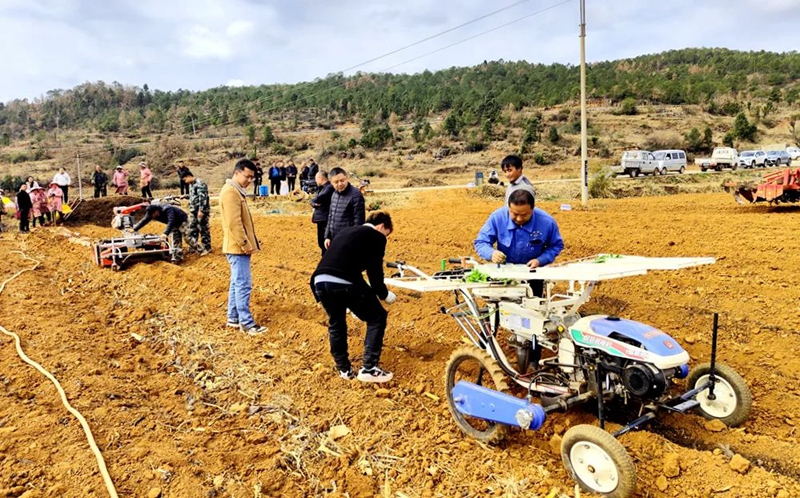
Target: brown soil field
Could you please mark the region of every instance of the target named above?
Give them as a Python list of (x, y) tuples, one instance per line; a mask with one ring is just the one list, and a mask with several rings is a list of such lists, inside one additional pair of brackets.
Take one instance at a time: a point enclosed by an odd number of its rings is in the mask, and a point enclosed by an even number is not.
[[(452, 351), (463, 343), (459, 328), (438, 307), (450, 303), (450, 295), (398, 293), (398, 302), (391, 307), (382, 363), (396, 375), (388, 386), (363, 385), (337, 378), (328, 350), (325, 313), (312, 297), (307, 283), (319, 256), (309, 214), (272, 214), (269, 206), (258, 211), (257, 228), (264, 247), (254, 258), (252, 309), (270, 332), (255, 338), (224, 328), (229, 266), (219, 251), (221, 236), (218, 217), (211, 219), (215, 253), (206, 257), (189, 256), (180, 267), (166, 263), (138, 264), (118, 273), (92, 265), (90, 249), (64, 236), (64, 229), (39, 228), (27, 237), (14, 231), (0, 235), (0, 282), (31, 263), (12, 251), (22, 251), (42, 264), (11, 282), (0, 297), (0, 325), (20, 335), (25, 352), (59, 378), (72, 404), (88, 419), (120, 496), (207, 497), (470, 497), (474, 496), (557, 497), (578, 495), (556, 452), (551, 449), (570, 425), (597, 422), (587, 409), (551, 414), (540, 431), (514, 431), (500, 446), (486, 446), (464, 437), (450, 417), (443, 391), (444, 364)], [(751, 418), (741, 428), (718, 430), (697, 415), (671, 416), (621, 438), (637, 464), (639, 497), (800, 497), (800, 346), (800, 207), (738, 206), (727, 194), (682, 194), (672, 196), (593, 201), (589, 210), (558, 211), (559, 202), (540, 203), (558, 221), (567, 246), (559, 261), (606, 252), (652, 256), (715, 256), (717, 264), (674, 272), (658, 272), (599, 285), (587, 307), (650, 323), (679, 339), (696, 362), (709, 361), (711, 312), (720, 312), (720, 358), (744, 376), (755, 398)], [(105, 496), (102, 480), (79, 423), (65, 411), (52, 384), (18, 358), (11, 340), (0, 334), (0, 497)], [(385, 203), (397, 225), (387, 247), (387, 260), (400, 259), (432, 272), (441, 258), (473, 254), (472, 239), (498, 201), (459, 190), (412, 193)], [(112, 228), (86, 225), (69, 228), (88, 240), (115, 234)], [(359, 360), (364, 324), (351, 321), (351, 353)], [(752, 462), (744, 473), (734, 470), (729, 462), (736, 453)], [(331, 437), (332, 426), (347, 426), (349, 434)]]

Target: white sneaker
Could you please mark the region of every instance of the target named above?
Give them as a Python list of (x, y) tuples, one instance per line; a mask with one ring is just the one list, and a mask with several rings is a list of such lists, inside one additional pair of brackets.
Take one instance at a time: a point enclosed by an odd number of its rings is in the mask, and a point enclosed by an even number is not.
[(251, 327), (247, 329), (246, 330), (243, 326), (241, 330), (251, 336), (257, 336), (262, 334), (268, 331), (268, 327), (255, 325)]
[(367, 382), (381, 383), (388, 382), (393, 379), (393, 374), (380, 368), (376, 366), (368, 370), (363, 367), (359, 370), (357, 377), (358, 381)]

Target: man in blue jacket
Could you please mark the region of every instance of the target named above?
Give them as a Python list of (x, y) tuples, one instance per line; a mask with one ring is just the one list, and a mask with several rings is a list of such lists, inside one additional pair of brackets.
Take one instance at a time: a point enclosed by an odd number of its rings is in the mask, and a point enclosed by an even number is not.
[[(536, 208), (533, 194), (526, 189), (514, 190), (510, 195), (507, 206), (498, 209), (492, 213), (480, 231), (474, 243), (478, 255), (485, 260), (497, 263), (525, 264), (532, 269), (551, 264), (564, 248), (564, 243), (555, 220), (543, 210)], [(536, 295), (542, 295), (542, 281), (532, 281), (532, 287)]]

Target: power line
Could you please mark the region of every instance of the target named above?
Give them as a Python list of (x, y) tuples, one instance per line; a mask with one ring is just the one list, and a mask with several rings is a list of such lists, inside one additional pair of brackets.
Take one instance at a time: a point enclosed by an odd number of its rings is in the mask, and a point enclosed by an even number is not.
[[(437, 49), (388, 67), (378, 72), (385, 72), (403, 65), (420, 59), (493, 32), (530, 18), (571, 2), (576, 0), (565, 0), (492, 28)], [(346, 82), (326, 88), (311, 94), (305, 98), (312, 98), (327, 92), (332, 91), (338, 88), (345, 87), (348, 83)], [(256, 113), (257, 117), (276, 110), (282, 106), (276, 105)], [(263, 100), (267, 97), (263, 97), (240, 108), (245, 109)], [(107, 147), (103, 146), (95, 150), (97, 155), (104, 152)], [(444, 33), (450, 32), (458, 28), (452, 28), (427, 39), (431, 39)], [(497, 11), (495, 13), (505, 10), (523, 2), (518, 2)], [(220, 126), (226, 126), (234, 123), (233, 119), (219, 125)], [(308, 82), (297, 86), (300, 88), (313, 84), (313, 82)], [(79, 153), (83, 157), (89, 157), (96, 154), (91, 151), (86, 155)], [(155, 135), (156, 137), (166, 135), (167, 131)], [(177, 138), (177, 140), (188, 141), (193, 139), (181, 138)], [(460, 26), (469, 25), (472, 21)], [(481, 18), (489, 17), (489, 13)], [(422, 42), (419, 42), (408, 46), (413, 46)], [(396, 53), (402, 49), (391, 52)], [(124, 144), (118, 147), (124, 147)]]

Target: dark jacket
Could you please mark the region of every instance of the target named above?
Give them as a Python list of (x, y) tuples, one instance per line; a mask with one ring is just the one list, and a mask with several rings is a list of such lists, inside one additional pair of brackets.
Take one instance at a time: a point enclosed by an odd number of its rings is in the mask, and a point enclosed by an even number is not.
[(309, 167), (304, 165), (300, 172), (300, 180), (308, 180)]
[(363, 225), (365, 221), (365, 202), (362, 194), (358, 189), (349, 184), (342, 193), (335, 191), (332, 193), (327, 226), (325, 234), (325, 239), (332, 239), (344, 228)]
[(311, 205), (314, 209), (312, 216), (312, 222), (314, 223), (327, 222), (329, 214), (329, 209), (332, 195), (335, 190), (331, 184), (328, 182), (320, 188), (315, 197), (312, 198)]
[(93, 173), (92, 182), (96, 187), (105, 187), (108, 183), (108, 178), (107, 174), (102, 171), (96, 171)]
[(312, 163), (309, 167), (308, 176), (308, 180), (314, 180), (316, 175), (319, 171), (319, 167), (316, 163)]
[(260, 184), (262, 180), (263, 176), (263, 169), (260, 165), (256, 165), (256, 169), (254, 173), (254, 180), (258, 183)]
[(178, 175), (181, 180), (187, 176), (193, 176), (191, 172), (187, 166), (178, 166), (177, 171)]
[[(359, 287), (366, 289), (371, 288), (380, 300), (384, 300), (388, 294), (388, 290), (384, 282), (383, 261), (387, 241), (385, 236), (370, 226), (359, 226), (344, 229), (332, 242), (311, 278), (312, 292), (314, 288), (314, 279), (317, 275), (328, 274), (346, 280)], [(363, 271), (367, 272), (369, 283), (369, 288), (361, 275)]]
[(268, 172), (268, 176), (270, 180), (276, 180), (280, 179), (281, 173), (280, 168), (276, 166), (273, 166), (269, 168)]
[(285, 166), (281, 166), (280, 169), (280, 180), (282, 181), (286, 180), (287, 174), (287, 169)]
[(286, 174), (287, 178), (296, 178), (298, 173), (297, 167), (292, 164), (286, 167)]
[[(163, 205), (151, 205), (146, 208), (145, 216), (133, 227), (133, 231), (138, 231), (154, 219), (166, 225), (164, 235), (168, 235), (179, 228), (184, 223), (188, 220), (187, 214), (183, 210), (178, 207), (167, 204)], [(158, 214), (154, 215), (157, 210)]]
[(29, 193), (25, 191), (20, 190), (16, 196), (16, 201), (17, 207), (20, 211), (25, 210), (31, 210), (33, 206)]

